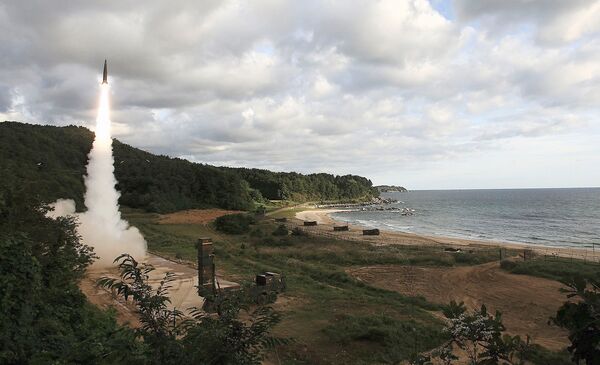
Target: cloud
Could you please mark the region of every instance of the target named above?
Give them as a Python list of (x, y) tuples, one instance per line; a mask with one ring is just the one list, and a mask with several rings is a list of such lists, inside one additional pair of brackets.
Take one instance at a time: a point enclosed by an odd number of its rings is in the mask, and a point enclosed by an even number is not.
[[(600, 137), (600, 40), (597, 1), (505, 1), (435, 0), (396, 1), (215, 1), (146, 1), (142, 7), (135, 1), (111, 1), (100, 4), (53, 1), (4, 2), (0, 6), (0, 118), (40, 123), (93, 125), (100, 69), (104, 58), (108, 58), (115, 135), (126, 143), (155, 152), (206, 163), (310, 172), (359, 173), (382, 183), (400, 183), (415, 187), (457, 187), (439, 176), (439, 165), (444, 164), (470, 171), (465, 162), (477, 160), (503, 151), (510, 159), (512, 142), (562, 137), (564, 146), (577, 138)], [(555, 166), (565, 169), (569, 162), (556, 159)], [(491, 180), (481, 178), (482, 188)]]
[(456, 12), (460, 20), (465, 21), (479, 20), (482, 26), (491, 30), (505, 32), (525, 27), (533, 27), (532, 34), (542, 43), (553, 45), (558, 45), (579, 40), (579, 38), (600, 33), (600, 3), (596, 0), (571, 0), (567, 1), (557, 0), (534, 1), (526, 0), (455, 0)]

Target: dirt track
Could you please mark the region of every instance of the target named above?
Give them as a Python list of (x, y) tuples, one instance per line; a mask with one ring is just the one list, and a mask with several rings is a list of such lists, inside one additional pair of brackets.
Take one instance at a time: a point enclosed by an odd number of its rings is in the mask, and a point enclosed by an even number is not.
[[(149, 283), (154, 287), (158, 287), (166, 272), (174, 273), (176, 279), (171, 283), (171, 287), (168, 292), (171, 300), (171, 306), (176, 307), (185, 313), (189, 313), (188, 309), (192, 307), (202, 307), (204, 300), (202, 297), (198, 296), (196, 287), (198, 283), (197, 270), (193, 267), (180, 263), (174, 262), (153, 254), (149, 254), (145, 261), (155, 267), (155, 271), (150, 273)], [(100, 270), (90, 270), (80, 284), (80, 288), (90, 302), (104, 309), (111, 307), (116, 309), (118, 322), (122, 324), (128, 323), (134, 327), (138, 326), (139, 322), (132, 304), (127, 302), (112, 295), (110, 291), (97, 287), (95, 283), (97, 279), (104, 276), (118, 278), (118, 272), (116, 268), (108, 268)], [(237, 286), (237, 284), (218, 277), (219, 286), (223, 288)]]
[(524, 336), (529, 334), (534, 342), (550, 349), (559, 350), (569, 345), (566, 332), (557, 327), (548, 325), (548, 318), (556, 313), (557, 308), (567, 299), (559, 290), (563, 285), (555, 281), (530, 276), (509, 274), (499, 268), (499, 264), (495, 262), (476, 266), (447, 268), (438, 268), (407, 266), (378, 266), (349, 269), (349, 273), (359, 279), (374, 286), (413, 296), (422, 296), (432, 302), (445, 304), (452, 300), (463, 301), (470, 308), (475, 308), (485, 304), (491, 312), (498, 310), (503, 313), (503, 321), (509, 333)]

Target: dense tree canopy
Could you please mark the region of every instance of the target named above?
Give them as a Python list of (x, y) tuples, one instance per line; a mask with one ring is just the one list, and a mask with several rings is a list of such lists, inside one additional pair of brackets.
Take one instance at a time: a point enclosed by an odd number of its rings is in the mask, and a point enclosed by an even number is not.
[(244, 308), (241, 302), (230, 301), (220, 315), (215, 317), (197, 310), (192, 318), (184, 318), (178, 310), (167, 308), (170, 301), (167, 290), (175, 276), (169, 272), (157, 290), (148, 283), (149, 265), (140, 265), (127, 255), (121, 264), (123, 282), (112, 279), (104, 279), (104, 286), (114, 285), (120, 295), (133, 298), (142, 327), (135, 329), (119, 326), (110, 312), (104, 312), (88, 303), (77, 284), (94, 258), (93, 250), (81, 242), (76, 232), (76, 223), (73, 217), (47, 218), (48, 207), (42, 204), (26, 189), (14, 189), (5, 186), (0, 192), (0, 319), (0, 364), (176, 364), (259, 365), (266, 350), (271, 344), (284, 343), (268, 334), (280, 318), (270, 307), (260, 307), (239, 319), (240, 311)]
[(351, 175), (338, 176), (322, 173), (304, 175), (294, 172), (272, 172), (267, 170), (243, 168), (230, 169), (236, 172), (249, 183), (251, 187), (259, 191), (267, 199), (303, 201), (314, 201), (362, 199), (377, 196), (378, 192), (374, 189), (370, 180), (361, 176)]
[[(265, 199), (289, 199), (301, 202), (311, 200), (347, 200), (368, 198), (377, 194), (370, 180), (363, 177), (350, 175), (338, 176), (323, 173), (306, 175), (292, 172), (286, 173), (255, 169), (218, 167), (190, 162), (182, 159), (155, 155), (132, 147), (115, 140), (113, 145), (115, 162), (115, 173), (121, 194), (120, 203), (135, 208), (141, 208), (149, 211), (164, 212), (193, 208), (216, 207), (244, 210), (250, 209)], [(3, 179), (9, 179), (13, 186), (29, 185), (42, 201), (51, 202), (59, 198), (70, 198), (75, 200), (79, 210), (83, 210), (84, 178), (87, 157), (93, 141), (93, 133), (86, 128), (73, 126), (61, 127), (33, 125), (13, 122), (0, 123), (0, 171)]]
[(72, 218), (51, 219), (45, 216), (47, 209), (42, 205), (25, 189), (18, 192), (6, 187), (0, 193), (0, 319), (0, 364), (19, 364), (82, 363), (96, 364), (135, 363), (142, 345), (134, 341), (133, 331), (118, 326), (112, 316), (89, 305), (77, 285), (93, 256), (91, 249), (80, 242), (75, 230), (75, 223)]
[(585, 278), (581, 276), (576, 276), (564, 281), (567, 287), (564, 291), (569, 299), (558, 310), (556, 316), (551, 319), (553, 323), (569, 331), (569, 340), (572, 342), (568, 349), (572, 356), (572, 360), (576, 363), (581, 363), (584, 359), (586, 364), (596, 364), (600, 363), (600, 272), (598, 272), (595, 278)]

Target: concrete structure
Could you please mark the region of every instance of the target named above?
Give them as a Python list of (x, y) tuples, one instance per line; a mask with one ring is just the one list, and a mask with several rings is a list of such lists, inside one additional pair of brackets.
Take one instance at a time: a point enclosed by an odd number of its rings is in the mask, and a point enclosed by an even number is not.
[(214, 258), (214, 252), (213, 243), (211, 238), (199, 238), (196, 247), (197, 248), (198, 278), (198, 294), (202, 296), (206, 293), (214, 293), (216, 289), (216, 282)]
[(380, 230), (378, 229), (366, 229), (364, 230), (363, 231), (363, 235), (378, 235), (380, 234)]

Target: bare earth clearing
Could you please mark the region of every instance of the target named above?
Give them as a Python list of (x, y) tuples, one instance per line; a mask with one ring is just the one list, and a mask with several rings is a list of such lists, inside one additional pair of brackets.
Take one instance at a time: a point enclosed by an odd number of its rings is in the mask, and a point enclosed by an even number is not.
[(547, 324), (549, 317), (556, 314), (556, 310), (565, 300), (565, 295), (558, 290), (563, 286), (555, 281), (530, 276), (510, 274), (501, 270), (497, 262), (475, 266), (442, 268), (438, 267), (393, 266), (377, 266), (348, 269), (347, 272), (363, 282), (380, 288), (396, 291), (406, 295), (421, 296), (432, 302), (445, 304), (453, 300), (458, 302), (464, 301), (468, 308), (475, 309), (485, 304), (490, 312), (498, 310), (503, 313), (503, 321), (509, 333), (524, 336), (529, 334), (534, 342), (553, 350), (561, 350), (569, 344), (566, 331)]
[(240, 213), (240, 211), (225, 210), (219, 209), (207, 209), (205, 210), (193, 209), (191, 210), (185, 210), (163, 215), (161, 215), (158, 221), (159, 224), (207, 224), (219, 217), (226, 215)]
[[(198, 282), (197, 271), (194, 267), (174, 262), (153, 254), (149, 254), (146, 259), (146, 262), (154, 266), (155, 270), (151, 273), (149, 282), (153, 287), (157, 287), (167, 271), (175, 274), (176, 279), (172, 284), (169, 294), (173, 306), (185, 312), (192, 307), (202, 307), (204, 300), (202, 297), (198, 296), (196, 287)], [(114, 307), (117, 312), (117, 318), (120, 324), (124, 324), (128, 322), (134, 327), (139, 325), (133, 306), (121, 299), (117, 299), (110, 291), (96, 287), (95, 283), (97, 279), (103, 276), (112, 277), (118, 277), (118, 270), (114, 268), (99, 270), (90, 270), (80, 284), (80, 288), (92, 303), (102, 308)], [(224, 288), (230, 286), (235, 286), (236, 284), (217, 277), (220, 287)]]

